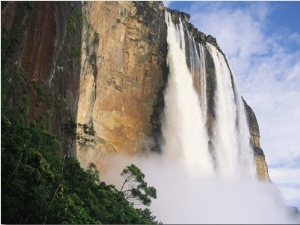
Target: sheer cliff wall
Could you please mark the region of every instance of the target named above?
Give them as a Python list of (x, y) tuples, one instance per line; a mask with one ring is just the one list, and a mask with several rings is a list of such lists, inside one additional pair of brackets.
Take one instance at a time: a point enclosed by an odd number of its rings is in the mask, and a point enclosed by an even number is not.
[(90, 2), (84, 6), (85, 21), (83, 34), (82, 59), (82, 69), (78, 110), (78, 122), (92, 124), (96, 133), (96, 146), (79, 149), (77, 153), (82, 164), (86, 165), (92, 160), (97, 162), (103, 155), (114, 152), (133, 154), (145, 150), (145, 141), (154, 143), (152, 134), (160, 130), (159, 116), (162, 105), (163, 96), (162, 91), (166, 82), (167, 73), (166, 60), (166, 28), (162, 3), (154, 2)]
[[(114, 152), (130, 154), (136, 154), (149, 148), (153, 151), (160, 151), (159, 146), (161, 135), (160, 117), (164, 107), (163, 93), (168, 77), (168, 69), (166, 63), (167, 45), (166, 41), (167, 29), (165, 22), (164, 10), (170, 10), (174, 21), (181, 19), (187, 29), (197, 42), (202, 43), (209, 42), (221, 50), (214, 38), (199, 31), (189, 23), (189, 15), (182, 12), (166, 9), (161, 2), (103, 2), (1, 2), (2, 53), (1, 64), (7, 69), (2, 72), (2, 99), (5, 103), (4, 110), (13, 118), (15, 114), (24, 114), (25, 119), (38, 123), (43, 123), (64, 142), (65, 150), (70, 143), (69, 137), (63, 130), (64, 124), (73, 119), (78, 123), (85, 123), (92, 126), (96, 132), (94, 144), (84, 148), (73, 148), (70, 155), (76, 156), (84, 168), (91, 162), (100, 163), (104, 155)], [(267, 168), (263, 152), (260, 147), (258, 123), (251, 108), (245, 103), (251, 135), (251, 142), (255, 156), (258, 178), (269, 180)], [(215, 84), (214, 65), (211, 57), (206, 50), (207, 91), (208, 105), (207, 124), (210, 129), (215, 117), (213, 99)], [(197, 92), (201, 90), (195, 85)], [(190, 65), (189, 58), (186, 62)]]
[[(64, 150), (69, 148), (69, 140), (68, 135), (63, 131), (63, 127), (70, 119), (70, 117), (76, 118), (79, 93), (80, 63), (81, 59), (80, 52), (82, 27), (81, 10), (82, 6), (80, 2), (1, 2), (1, 71), (2, 105), (4, 105), (3, 112), (11, 117), (10, 119), (16, 118), (16, 115), (22, 115), (24, 120), (34, 122), (46, 127), (58, 137), (63, 143)], [(76, 151), (73, 147), (72, 155), (75, 156)]]

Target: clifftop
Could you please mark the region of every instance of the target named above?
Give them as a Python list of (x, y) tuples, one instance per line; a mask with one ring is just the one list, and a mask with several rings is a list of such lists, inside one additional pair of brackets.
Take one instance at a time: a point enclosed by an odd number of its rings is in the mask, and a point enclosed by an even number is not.
[(189, 22), (190, 20), (190, 15), (187, 13), (177, 10), (173, 10), (166, 7), (165, 10), (169, 12), (172, 16), (173, 23), (174, 22), (178, 24), (181, 21), (189, 32), (192, 37), (193, 37), (195, 41), (199, 43), (203, 43), (207, 42), (213, 45), (222, 53), (222, 51), (219, 46), (216, 40), (217, 39), (210, 35), (207, 35), (196, 28), (195, 29), (194, 25)]

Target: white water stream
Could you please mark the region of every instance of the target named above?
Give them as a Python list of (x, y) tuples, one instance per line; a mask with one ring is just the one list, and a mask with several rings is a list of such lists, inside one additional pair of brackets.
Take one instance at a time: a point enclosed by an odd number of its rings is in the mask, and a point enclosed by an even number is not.
[(185, 47), (184, 43), (183, 32), (181, 23), (176, 27), (171, 20), (170, 14), (166, 14), (166, 21), (168, 25), (168, 38), (167, 36), (168, 50), (167, 61), (169, 68), (169, 78), (165, 94), (165, 123), (163, 127), (163, 135), (165, 142), (163, 146), (163, 152), (179, 160), (183, 160), (185, 166), (191, 175), (207, 175), (213, 173), (213, 165), (211, 161), (211, 157), (208, 150), (208, 139), (205, 126), (205, 122), (203, 120), (203, 114), (199, 105), (199, 98), (194, 88), (192, 76), (186, 64), (186, 58), (184, 52), (180, 47)]
[[(185, 41), (183, 27), (181, 21), (176, 25), (172, 22), (170, 14), (167, 12), (165, 20), (168, 26), (168, 34), (167, 38), (168, 48), (167, 62), (169, 67), (169, 78), (165, 94), (165, 118), (163, 126), (163, 135), (165, 142), (162, 149), (167, 154), (178, 160), (183, 160), (186, 167), (193, 175), (204, 176), (210, 175), (215, 173), (222, 176), (255, 176), (254, 156), (250, 144), (250, 135), (243, 103), (228, 66), (224, 57), (215, 47), (207, 42), (206, 47), (211, 55), (215, 66), (216, 86), (214, 97), (214, 101), (216, 116), (213, 126), (213, 134), (210, 138), (213, 146), (212, 152), (209, 151), (208, 143), (209, 139), (205, 124), (207, 112), (206, 93), (205, 51), (203, 46), (199, 44), (199, 51), (198, 52), (194, 39), (188, 33), (188, 47), (190, 62), (190, 71), (187, 65), (186, 60)], [(201, 90), (197, 93), (194, 87), (193, 75), (197, 77), (199, 82)], [(216, 160), (214, 164), (212, 160), (212, 154)]]
[(253, 152), (250, 145), (250, 134), (246, 118), (245, 111), (242, 100), (232, 76), (224, 57), (215, 47), (208, 43), (207, 42), (207, 47), (214, 61), (216, 78), (216, 87), (214, 99), (215, 105), (216, 119), (214, 129), (214, 137), (212, 141), (215, 149), (214, 153), (216, 156), (217, 173), (222, 175), (245, 176), (255, 176), (254, 163), (254, 159)]

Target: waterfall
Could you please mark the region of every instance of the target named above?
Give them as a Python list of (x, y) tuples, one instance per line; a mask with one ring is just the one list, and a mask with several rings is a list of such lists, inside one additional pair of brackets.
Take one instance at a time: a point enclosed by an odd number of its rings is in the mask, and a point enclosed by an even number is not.
[(165, 119), (162, 131), (165, 142), (162, 148), (164, 153), (177, 160), (182, 160), (190, 175), (207, 175), (213, 173), (213, 168), (210, 155), (208, 149), (208, 139), (199, 102), (198, 96), (194, 88), (192, 76), (187, 66), (186, 62), (185, 51), (181, 47), (185, 48), (184, 41), (182, 24), (180, 22), (179, 26), (175, 26), (172, 22), (170, 14), (166, 13), (166, 22), (168, 26), (168, 38), (167, 36), (168, 50), (167, 61), (169, 68), (169, 77), (165, 93)]
[(216, 117), (213, 131), (214, 135), (212, 141), (214, 148), (214, 153), (216, 157), (217, 173), (222, 175), (249, 176), (254, 176), (255, 172), (254, 168), (253, 155), (250, 143), (250, 134), (245, 113), (244, 106), (233, 77), (224, 57), (215, 47), (207, 43), (207, 47), (211, 55), (212, 55), (215, 66), (216, 82), (216, 88), (214, 97)]
[[(166, 12), (165, 18), (168, 28), (167, 42), (168, 46), (167, 63), (169, 67), (169, 77), (164, 97), (165, 99), (164, 120), (162, 129), (164, 141), (162, 148), (163, 152), (177, 160), (183, 161), (185, 166), (192, 174), (201, 176), (210, 175), (216, 173), (222, 176), (255, 176), (254, 156), (250, 144), (250, 134), (244, 107), (243, 101), (237, 87), (230, 69), (227, 64), (225, 57), (213, 46), (208, 43), (204, 46), (201, 44), (196, 45), (195, 41), (187, 30), (186, 32), (188, 43), (187, 49), (189, 54), (190, 70), (187, 64), (184, 26), (179, 18), (179, 24), (173, 24), (170, 13)], [(214, 97), (214, 102), (216, 115), (212, 130), (214, 132), (208, 137), (206, 125), (207, 108), (205, 51), (205, 47), (211, 55), (215, 66), (216, 86)], [(209, 150), (208, 144), (209, 138), (214, 149)], [(212, 153), (215, 162), (212, 161)]]
[(197, 46), (194, 39), (190, 34), (191, 33), (187, 32), (188, 35), (189, 47), (190, 71), (193, 76), (193, 80), (197, 83), (193, 86), (200, 88), (197, 90), (200, 96), (199, 95), (200, 101), (200, 105), (202, 112), (203, 117), (203, 121), (206, 121), (207, 104), (206, 95), (206, 73), (205, 56), (204, 49), (203, 45), (199, 44), (198, 43), (199, 52), (199, 54), (197, 50)]
[(238, 86), (237, 86), (233, 75), (233, 87), (235, 91), (236, 95), (237, 114), (237, 118), (238, 124), (237, 123), (238, 137), (238, 141), (239, 151), (238, 155), (239, 169), (240, 173), (242, 176), (246, 176), (255, 177), (256, 175), (256, 171), (254, 159), (254, 154), (252, 148), (250, 144), (250, 136), (249, 123), (248, 125), (244, 104), (241, 96), (239, 93)]
[(205, 55), (205, 53), (203, 45), (199, 44), (199, 52), (201, 57), (199, 58), (200, 62), (200, 74), (199, 72), (200, 79), (199, 77), (200, 82), (201, 94), (201, 99), (200, 103), (204, 113), (203, 112), (203, 116), (205, 119), (206, 121), (207, 113), (207, 105), (206, 88), (207, 88), (206, 81), (207, 80), (206, 73)]

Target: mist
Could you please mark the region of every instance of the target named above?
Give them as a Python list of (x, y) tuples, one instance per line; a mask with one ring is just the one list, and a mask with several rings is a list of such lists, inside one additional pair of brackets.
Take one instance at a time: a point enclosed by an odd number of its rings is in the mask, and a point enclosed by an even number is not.
[[(299, 224), (300, 218), (296, 218), (289, 214), (279, 190), (270, 182), (259, 181), (255, 178), (236, 178), (230, 177), (226, 178), (215, 175), (203, 178), (194, 176), (189, 174), (189, 170), (185, 168), (183, 163), (173, 161), (166, 155), (153, 154), (141, 156), (127, 156), (118, 154), (109, 156), (105, 159), (106, 163), (106, 172), (101, 174), (101, 178), (108, 183), (113, 183), (119, 190), (124, 180), (120, 175), (124, 168), (132, 163), (139, 167), (145, 175), (145, 180), (150, 186), (154, 186), (157, 190), (157, 199), (153, 199), (150, 209), (157, 220), (167, 224), (172, 224), (227, 223), (254, 223), (285, 224), (290, 223), (295, 224)], [(136, 205), (137, 208), (143, 208), (139, 205)]]

